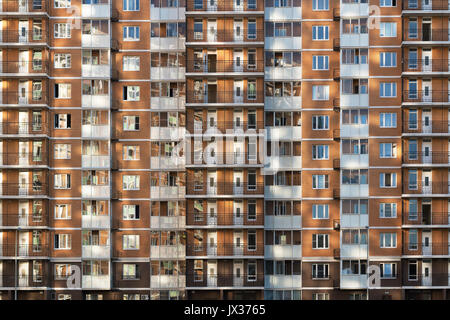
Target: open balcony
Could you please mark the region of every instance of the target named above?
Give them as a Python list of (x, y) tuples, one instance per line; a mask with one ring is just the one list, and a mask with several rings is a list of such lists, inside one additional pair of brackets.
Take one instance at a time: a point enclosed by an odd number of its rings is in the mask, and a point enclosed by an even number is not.
[(302, 248), (301, 244), (294, 244), (290, 245), (288, 244), (286, 245), (265, 245), (265, 250), (264, 254), (266, 259), (298, 259), (302, 258)]
[(215, 167), (238, 166), (242, 166), (259, 167), (263, 165), (262, 161), (256, 152), (252, 153), (242, 152), (214, 152), (214, 154), (201, 152), (193, 152), (191, 156), (187, 158), (188, 162), (185, 166), (210, 166)]
[(260, 226), (264, 226), (264, 217), (262, 213), (249, 214), (244, 212), (228, 213), (214, 213), (214, 215), (204, 212), (192, 212), (187, 214), (187, 225), (191, 226), (202, 227), (209, 227), (213, 228), (222, 227), (226, 228), (231, 227)]
[(228, 60), (224, 59), (214, 60), (209, 59), (208, 61), (196, 60), (187, 60), (187, 72), (192, 73), (192, 77), (198, 74), (210, 74), (212, 75), (228, 73), (244, 73), (249, 76), (253, 73), (264, 73), (264, 60), (255, 60), (251, 61), (247, 60)]
[(250, 275), (245, 273), (241, 275), (225, 273), (227, 274), (219, 273), (221, 274), (216, 273), (214, 274), (204, 274), (202, 277), (196, 274), (192, 274), (188, 275), (187, 284), (186, 286), (190, 288), (196, 288), (200, 287), (205, 288), (219, 288), (224, 287), (228, 288), (232, 287), (241, 288), (249, 288), (247, 289), (258, 288), (263, 289), (264, 285), (264, 274)]
[(44, 136), (48, 134), (47, 127), (40, 123), (20, 121), (21, 122), (0, 122), (0, 136), (6, 136), (4, 137), (12, 136), (25, 137)]
[(443, 195), (447, 196), (450, 192), (449, 191), (450, 181), (437, 181), (425, 180), (423, 181), (416, 181), (412, 182), (406, 181), (403, 182), (403, 192), (405, 196), (430, 196), (437, 195), (435, 196)]
[(447, 75), (450, 71), (450, 60), (446, 59), (405, 59), (402, 65), (402, 70), (404, 75), (419, 75), (428, 74), (432, 75), (435, 74), (439, 76), (444, 74)]
[(439, 166), (440, 165), (445, 167), (450, 166), (450, 152), (434, 151), (427, 151), (425, 152), (421, 151), (419, 152), (405, 152), (403, 155), (403, 164), (414, 165), (414, 166), (419, 165), (430, 166), (435, 165)]
[(34, 16), (41, 15), (45, 15), (49, 9), (48, 5), (48, 1), (44, 0), (0, 0), (0, 15), (15, 15), (13, 16), (22, 15), (30, 15)]
[(42, 184), (42, 183), (38, 181), (34, 183), (0, 183), (0, 197), (6, 198), (11, 197), (36, 197), (38, 198), (47, 197), (48, 193), (48, 188), (46, 184)]
[(35, 77), (45, 77), (48, 72), (48, 61), (38, 60), (29, 60), (15, 61), (1, 60), (0, 58), (0, 77), (22, 77), (26, 76)]
[(430, 1), (414, 0), (409, 0), (405, 1), (402, 1), (402, 9), (405, 11), (411, 11), (411, 13), (420, 13), (421, 10), (425, 13), (431, 13), (438, 10), (446, 11), (450, 10), (450, 3), (446, 0), (434, 0)]
[(415, 243), (405, 242), (403, 245), (403, 256), (420, 256), (427, 257), (438, 256), (442, 256), (446, 257), (450, 255), (449, 249), (450, 247), (450, 243), (444, 242), (431, 241), (429, 242), (413, 242)]
[(446, 287), (450, 286), (450, 274), (443, 272), (431, 272), (427, 274), (423, 273), (413, 274), (408, 274), (406, 271), (403, 275), (403, 279), (402, 283), (403, 287), (412, 287), (415, 289), (418, 287), (430, 287), (434, 286), (439, 287)]
[(217, 91), (216, 88), (212, 88), (207, 92), (197, 91), (199, 92), (191, 91), (187, 91), (187, 103), (192, 104), (237, 104), (241, 105), (246, 104), (256, 104), (254, 103), (263, 104), (264, 102), (264, 92), (261, 90), (257, 90), (250, 92), (245, 93), (240, 90), (223, 90)]
[(37, 92), (33, 91), (18, 91), (20, 90), (14, 91), (3, 91), (0, 87), (0, 106), (9, 106), (13, 107), (26, 106), (35, 106), (40, 105), (44, 106), (48, 104), (48, 99), (47, 95), (43, 95), (41, 91)]
[(0, 254), (4, 257), (14, 257), (27, 258), (44, 257), (49, 256), (49, 248), (47, 245), (39, 244), (22, 244), (20, 243), (16, 245), (14, 244), (0, 244)]
[(46, 34), (41, 32), (42, 30), (37, 31), (38, 29), (33, 31), (25, 30), (17, 30), (9, 29), (1, 30), (0, 28), (0, 46), (15, 46), (20, 47), (33, 46), (37, 46), (41, 47), (46, 45), (48, 40), (49, 40)]
[(24, 152), (16, 153), (12, 152), (2, 153), (0, 151), (0, 167), (13, 168), (36, 167), (47, 167), (47, 157), (45, 153), (37, 154), (28, 152)]
[(30, 227), (28, 228), (39, 227), (44, 227), (48, 225), (48, 218), (46, 214), (38, 213), (32, 214), (28, 214), (16, 213), (10, 212), (12, 213), (4, 213), (0, 214), (0, 228), (17, 228), (15, 227), (25, 228)]
[(260, 183), (256, 184), (241, 183), (225, 182), (216, 182), (213, 184), (209, 183), (206, 187), (191, 184), (187, 185), (187, 195), (192, 196), (210, 196), (214, 197), (221, 196), (264, 196), (264, 184)]
[(438, 226), (446, 226), (450, 225), (450, 212), (438, 212), (434, 211), (422, 212), (413, 212), (409, 211), (407, 212), (403, 212), (402, 216), (403, 218), (403, 225), (408, 226), (419, 226), (423, 227)]
[(211, 244), (186, 244), (186, 256), (191, 257), (206, 257), (210, 258), (227, 257), (260, 257), (264, 256), (264, 243), (258, 243), (254, 245), (249, 245), (245, 246), (241, 243), (225, 243)]
[(434, 90), (428, 90), (403, 91), (403, 104), (414, 105), (418, 104), (425, 105), (432, 103), (446, 104), (450, 102), (450, 91)]
[[(205, 45), (212, 44), (210, 45), (225, 44), (229, 44), (246, 43), (251, 44), (257, 42), (263, 43), (264, 39), (264, 29), (257, 29), (250, 33), (243, 33), (237, 34), (235, 30), (231, 29), (223, 29), (219, 30), (216, 28), (208, 28), (208, 31), (199, 31), (192, 29), (187, 29), (187, 42), (191, 45)], [(290, 37), (286, 37), (287, 41), (292, 41)], [(299, 37), (300, 41), (299, 43), (301, 49), (301, 37)], [(298, 41), (295, 43), (298, 44)]]
[(449, 34), (448, 29), (439, 29), (431, 28), (431, 24), (426, 28), (424, 23), (423, 28), (405, 28), (403, 32), (403, 44), (413, 44), (430, 43), (434, 42), (441, 43), (448, 42), (450, 38), (449, 39)]
[(263, 9), (261, 4), (256, 1), (255, 0), (254, 4), (242, 1), (237, 1), (215, 0), (211, 1), (205, 0), (187, 0), (186, 3), (187, 12), (192, 15), (199, 13), (200, 14), (215, 13), (226, 14), (224, 13), (249, 15), (254, 14), (263, 14)]

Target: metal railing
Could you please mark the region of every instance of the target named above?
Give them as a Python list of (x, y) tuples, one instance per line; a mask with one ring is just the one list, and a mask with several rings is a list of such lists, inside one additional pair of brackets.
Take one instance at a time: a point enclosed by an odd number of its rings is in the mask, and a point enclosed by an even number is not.
[(202, 185), (188, 184), (186, 187), (186, 193), (189, 195), (264, 195), (264, 184), (260, 183), (254, 184), (242, 183), (238, 184), (231, 182), (217, 182), (213, 185), (209, 184)]
[(252, 61), (244, 60), (238, 60), (221, 60), (213, 61), (209, 60), (205, 62), (200, 60), (187, 60), (186, 65), (186, 72), (212, 73), (229, 72), (264, 72), (264, 60), (256, 60)]
[(0, 216), (0, 226), (7, 227), (25, 227), (30, 226), (28, 227), (46, 226), (48, 223), (48, 218), (46, 214), (39, 213), (33, 214), (11, 213), (2, 213)]
[(248, 256), (260, 256), (264, 255), (264, 243), (257, 243), (254, 245), (248, 245), (232, 243), (218, 243), (213, 245), (209, 244), (186, 244), (186, 255), (189, 256)]
[(420, 212), (413, 212), (407, 211), (409, 212), (403, 212), (403, 224), (412, 225), (424, 225), (428, 226), (433, 225), (450, 225), (450, 212), (430, 212), (426, 213)]
[(208, 92), (188, 90), (186, 103), (264, 103), (264, 90), (257, 90), (250, 92), (247, 90), (243, 90), (239, 91), (235, 90), (212, 90)]
[(450, 39), (449, 35), (450, 33), (449, 29), (431, 29), (431, 23), (429, 28), (406, 29), (405, 29), (403, 33), (403, 41), (449, 41)]
[(403, 91), (403, 102), (423, 102), (427, 103), (436, 102), (450, 102), (450, 91), (434, 90), (418, 90), (416, 91)]
[(6, 152), (0, 153), (0, 166), (9, 166), (7, 165), (13, 166), (24, 165), (28, 166), (35, 165), (47, 165), (47, 155), (44, 151), (38, 155), (31, 152), (25, 153), (20, 153)]
[(0, 14), (13, 13), (45, 13), (48, 9), (48, 0), (19, 0), (21, 1), (15, 0), (0, 0)]
[(213, 1), (203, 0), (186, 0), (186, 11), (199, 11), (218, 12), (222, 11), (235, 12), (242, 12), (263, 11), (264, 9), (261, 2), (255, 1), (254, 0), (254, 4), (249, 3), (249, 1), (240, 1), (241, 5), (236, 5), (234, 1), (217, 0)]
[(450, 164), (450, 152), (443, 152), (435, 151), (425, 152), (419, 151), (421, 152), (405, 152), (403, 155), (403, 163), (408, 164)]
[(1, 255), (5, 257), (32, 257), (49, 256), (49, 248), (47, 245), (41, 244), (4, 244), (0, 245)]
[(21, 135), (21, 134), (25, 135), (34, 134), (42, 135), (48, 133), (47, 127), (44, 123), (22, 122), (0, 122), (0, 135)]
[[(196, 122), (192, 120), (187, 120), (186, 127), (187, 131), (192, 134), (199, 133), (199, 132), (204, 133), (208, 131), (209, 132), (213, 133), (215, 129), (219, 130), (223, 134), (227, 133), (226, 130), (240, 131), (241, 130), (245, 131), (250, 130), (260, 129), (264, 129), (264, 121), (256, 121), (252, 122), (244, 121), (215, 121), (213, 125), (205, 120), (200, 122), (201, 121)], [(283, 126), (278, 126), (275, 128), (283, 128)]]
[(203, 275), (191, 274), (186, 274), (186, 286), (189, 287), (260, 287), (264, 286), (264, 274), (250, 275), (244, 273), (239, 277), (236, 275), (219, 273), (212, 275), (205, 272)]
[(450, 59), (405, 59), (402, 64), (402, 70), (405, 72), (450, 72)]
[(249, 214), (244, 212), (245, 213), (214, 213), (213, 217), (210, 213), (205, 212), (192, 212), (187, 214), (186, 218), (186, 222), (188, 225), (203, 226), (230, 226), (234, 225), (245, 226), (264, 225), (264, 214), (262, 213)]
[(47, 42), (49, 40), (46, 34), (42, 32), (42, 30), (37, 31), (37, 30), (30, 31), (22, 30), (18, 30), (6, 29), (4, 30), (0, 30), (0, 44), (14, 43), (31, 44), (35, 43), (40, 44)]
[(27, 91), (21, 92), (17, 91), (0, 91), (0, 104), (15, 104), (13, 105), (21, 104), (47, 104), (48, 100), (47, 94), (44, 92), (39, 92)]
[(410, 182), (405, 179), (403, 183), (403, 193), (408, 194), (449, 194), (450, 188), (450, 181), (444, 181), (434, 182), (430, 181), (428, 182), (424, 181)]
[(435, 0), (429, 1), (429, 4), (427, 5), (421, 0), (405, 0), (403, 1), (402, 2), (402, 9), (405, 10), (421, 10), (425, 11), (440, 10), (450, 10), (449, 4), (448, 0)]
[(191, 159), (186, 159), (187, 162), (186, 165), (246, 165), (251, 165), (258, 166), (264, 164), (264, 159), (259, 158), (259, 152), (250, 153), (246, 152), (216, 152), (212, 154), (209, 152), (192, 152), (189, 158)]
[(441, 120), (429, 120), (425, 121), (421, 120), (415, 121), (403, 121), (403, 132), (406, 133), (450, 133), (450, 122)]
[(47, 185), (39, 182), (33, 183), (0, 183), (0, 196), (45, 196), (48, 194)]
[(431, 255), (449, 255), (449, 251), (450, 245), (449, 243), (432, 243), (434, 242), (426, 243), (413, 243), (405, 242), (403, 245), (403, 254), (406, 255), (426, 255), (424, 256)]
[(189, 42), (239, 42), (246, 41), (251, 42), (260, 41), (258, 42), (264, 41), (264, 29), (257, 29), (250, 33), (248, 31), (244, 33), (244, 30), (242, 29), (240, 34), (236, 34), (236, 30), (220, 29), (215, 29), (213, 33), (211, 30), (205, 29), (201, 31), (197, 31), (193, 29), (188, 29), (186, 35), (186, 41)]

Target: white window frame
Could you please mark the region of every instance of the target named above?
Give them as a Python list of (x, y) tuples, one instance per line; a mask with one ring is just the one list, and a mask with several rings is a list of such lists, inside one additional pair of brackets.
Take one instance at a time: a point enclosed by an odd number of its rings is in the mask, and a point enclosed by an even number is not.
[[(329, 160), (329, 145), (312, 145), (312, 159), (315, 160)], [(321, 153), (320, 150), (320, 149), (323, 149)], [(320, 157), (320, 154), (322, 154), (322, 157)]]
[(123, 71), (132, 71), (136, 72), (140, 71), (140, 56), (123, 56)]
[(55, 53), (54, 58), (54, 68), (57, 69), (70, 69), (71, 67), (71, 54), (67, 53)]
[[(312, 68), (312, 70), (319, 71), (325, 70), (329, 70), (329, 56), (327, 55), (313, 55)], [(319, 67), (322, 66), (322, 68)]]
[(397, 128), (397, 113), (380, 113), (380, 128)]
[(122, 242), (123, 248), (123, 250), (139, 250), (140, 248), (140, 235), (132, 234), (126, 234), (122, 236), (123, 240)]
[(314, 219), (321, 220), (325, 220), (329, 219), (329, 204), (313, 204), (312, 207), (312, 218)]
[[(397, 173), (393, 172), (389, 173), (380, 173), (380, 188), (397, 188)], [(386, 186), (385, 183), (386, 179), (386, 175), (391, 175), (391, 182), (394, 183), (390, 186)]]
[(71, 38), (71, 24), (69, 23), (55, 23), (54, 26), (54, 38), (57, 39), (67, 39)]
[[(380, 233), (380, 248), (396, 248), (397, 246), (397, 234), (393, 232), (394, 233)], [(388, 245), (387, 240), (389, 236), (390, 240), (390, 245)]]
[[(329, 39), (329, 26), (327, 25), (317, 25), (312, 27), (312, 40), (317, 41), (328, 41)], [(323, 35), (323, 38), (319, 38), (319, 34)], [(319, 31), (319, 30), (321, 30), (320, 34)]]
[[(325, 250), (329, 249), (329, 244), (330, 246), (329, 239), (329, 234), (314, 234), (312, 235), (313, 239), (312, 244), (312, 249), (319, 250)], [(321, 247), (318, 246), (320, 237), (323, 237), (322, 242), (323, 242), (323, 246)]]
[[(397, 216), (397, 204), (395, 203), (380, 203), (379, 206), (379, 217), (382, 218), (396, 218)], [(387, 216), (386, 214), (387, 210), (385, 209), (390, 208), (390, 216)]]
[(122, 187), (124, 191), (133, 191), (140, 190), (140, 175), (123, 175), (122, 178)]
[[(122, 30), (123, 32), (123, 41), (140, 41), (140, 27), (138, 26), (123, 26)], [(132, 29), (133, 31), (134, 37), (131, 37), (130, 35)], [(136, 36), (137, 33), (137, 38)]]
[[(57, 220), (71, 220), (71, 205), (69, 204), (55, 204), (54, 211), (54, 219)], [(60, 213), (61, 211), (65, 213), (65, 215), (61, 215)]]
[[(397, 37), (397, 23), (395, 22), (381, 22), (380, 25), (380, 37)], [(390, 26), (388, 30), (386, 29), (388, 25)], [(388, 33), (387, 35), (386, 31), (390, 31), (389, 35)]]
[[(312, 88), (312, 100), (319, 101), (325, 101), (329, 100), (329, 90), (330, 86), (328, 85), (313, 85)], [(323, 99), (322, 97), (323, 95)]]

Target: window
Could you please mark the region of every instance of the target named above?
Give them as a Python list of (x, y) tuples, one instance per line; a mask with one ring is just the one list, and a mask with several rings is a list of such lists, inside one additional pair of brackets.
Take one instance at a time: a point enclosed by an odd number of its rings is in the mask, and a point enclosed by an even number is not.
[(327, 145), (313, 145), (312, 148), (312, 156), (313, 160), (328, 160), (329, 158), (329, 146)]
[(342, 139), (342, 153), (344, 154), (357, 155), (368, 154), (368, 139)]
[(123, 220), (139, 220), (139, 205), (132, 205), (126, 204), (128, 205), (123, 205), (122, 208)]
[(250, 251), (254, 251), (257, 249), (256, 238), (256, 231), (253, 230), (249, 230), (247, 234), (247, 249)]
[(71, 97), (71, 84), (69, 83), (59, 83), (55, 84), (54, 94), (56, 99), (70, 99)]
[(408, 115), (408, 129), (411, 130), (417, 130), (418, 128), (418, 110), (410, 109)]
[(123, 160), (128, 160), (126, 161), (135, 160), (139, 160), (140, 158), (140, 146), (123, 146)]
[(347, 215), (351, 214), (352, 215), (356, 215), (360, 214), (363, 215), (368, 214), (368, 200), (366, 199), (346, 199), (342, 200), (342, 214)]
[(55, 114), (55, 126), (54, 124), (55, 129), (70, 129), (71, 127), (71, 114)]
[(313, 85), (312, 88), (312, 100), (329, 100), (329, 85)]
[(362, 64), (368, 64), (368, 49), (342, 49), (342, 64), (357, 64), (355, 65)]
[(70, 189), (71, 187), (71, 175), (69, 174), (55, 174), (54, 177), (54, 189)]
[(140, 0), (123, 0), (123, 10), (126, 11), (139, 11), (140, 9)]
[(312, 129), (315, 130), (329, 130), (329, 116), (321, 115), (315, 115), (313, 116), (312, 117)]
[(397, 53), (395, 52), (380, 52), (380, 67), (396, 67), (397, 63)]
[(256, 261), (252, 260), (249, 260), (247, 264), (247, 281), (249, 282), (258, 280), (257, 279), (257, 266)]
[(329, 276), (329, 264), (312, 264), (312, 278), (315, 279), (327, 279)]
[(313, 60), (312, 69), (315, 70), (328, 70), (329, 68), (329, 56), (313, 56)]
[(72, 237), (71, 239), (71, 234), (55, 234), (54, 239), (54, 249), (71, 249), (71, 243)]
[(411, 190), (417, 190), (418, 188), (418, 181), (417, 183), (418, 177), (418, 171), (416, 170), (408, 170), (408, 189)]
[(366, 169), (344, 169), (346, 170), (342, 170), (342, 184), (345, 185), (363, 185), (368, 184), (368, 170)]
[(380, 266), (380, 276), (385, 279), (388, 278), (396, 278), (396, 268), (397, 264), (395, 263), (381, 263)]
[(393, 143), (380, 143), (379, 146), (380, 146), (379, 150), (380, 156), (380, 158), (396, 158), (397, 156), (397, 144)]
[(124, 263), (123, 265), (122, 276), (124, 280), (131, 280), (138, 279), (138, 265), (136, 264), (130, 264)]
[(70, 8), (71, 6), (71, 0), (54, 0), (54, 8)]
[(368, 124), (368, 109), (355, 109), (353, 110), (342, 110), (342, 124), (345, 125), (349, 125), (364, 124), (364, 125)]
[[(380, 7), (395, 7), (396, 5), (396, 0), (380, 0)], [(411, 2), (410, 0), (409, 2)]]
[(54, 159), (71, 159), (71, 144), (55, 144), (54, 147)]
[(409, 204), (408, 209), (409, 207), (408, 218), (410, 220), (417, 220), (418, 218), (418, 201), (415, 199), (411, 199), (409, 202)]
[(321, 10), (329, 10), (329, 0), (313, 0), (313, 9), (314, 11)]
[(248, 80), (247, 83), (247, 99), (250, 100), (256, 100), (257, 95), (256, 92), (256, 80)]
[(343, 79), (342, 82), (342, 94), (368, 94), (368, 79)]
[(248, 183), (247, 188), (249, 190), (256, 190), (256, 171), (254, 170), (249, 170), (247, 175), (247, 179)]
[(313, 219), (329, 219), (329, 205), (327, 204), (313, 204), (312, 207), (312, 215)]
[(140, 188), (140, 176), (138, 175), (124, 175), (123, 178), (123, 190), (139, 190)]
[(396, 188), (397, 184), (396, 173), (380, 173), (379, 178), (380, 176), (380, 187), (383, 188)]
[(71, 36), (71, 28), (69, 23), (55, 23), (54, 26), (54, 38), (70, 38)]
[(328, 175), (312, 175), (313, 183), (313, 189), (327, 189), (328, 187)]
[(250, 221), (255, 221), (256, 219), (256, 200), (248, 200), (247, 209), (247, 220)]
[(58, 280), (65, 279), (71, 275), (72, 275), (71, 265), (69, 264), (55, 264), (55, 280)]
[(396, 97), (396, 83), (394, 82), (381, 82), (379, 87), (379, 91), (380, 97), (389, 98)]
[(418, 265), (417, 260), (413, 260), (408, 262), (408, 280), (410, 281), (414, 281), (418, 280)]
[(396, 248), (397, 240), (396, 233), (380, 233), (380, 248)]
[(368, 19), (366, 18), (357, 18), (355, 19), (342, 19), (342, 33), (345, 34), (352, 34), (356, 35), (361, 34), (367, 34), (368, 32)]
[(380, 203), (379, 209), (380, 217), (381, 218), (396, 218), (397, 216), (397, 204), (395, 203)]
[(397, 27), (396, 29), (397, 24), (393, 22), (381, 22), (380, 25), (380, 37), (396, 37), (397, 33)]
[(380, 113), (380, 128), (396, 128), (397, 126), (396, 119), (397, 121), (397, 114), (395, 113)]
[(140, 99), (140, 86), (124, 86), (123, 89), (123, 100), (126, 101), (139, 101)]
[(140, 57), (138, 56), (124, 56), (123, 59), (123, 71), (140, 71)]
[(329, 293), (313, 293), (312, 296), (312, 300), (327, 300), (331, 299), (329, 297)]
[(139, 41), (140, 37), (140, 28), (137, 26), (124, 26), (123, 29), (123, 40), (126, 41)]
[(256, 20), (252, 19), (250, 19), (248, 20), (247, 33), (247, 38), (250, 39), (256, 39), (257, 35), (256, 24)]
[(415, 229), (410, 229), (408, 233), (408, 250), (418, 250), (418, 231)]
[(342, 243), (344, 244), (357, 245), (364, 245), (368, 243), (368, 230), (366, 229), (356, 229), (348, 230), (350, 229), (346, 229), (342, 230)]
[(138, 235), (123, 235), (123, 250), (139, 250), (140, 246), (140, 236)]
[(59, 220), (67, 219), (71, 219), (71, 206), (68, 204), (56, 204), (55, 207), (55, 219), (61, 219)]
[(66, 68), (71, 68), (71, 54), (62, 53), (58, 53), (54, 55), (54, 67), (55, 69)]
[(329, 247), (329, 235), (327, 234), (313, 234), (312, 237), (312, 248), (315, 249), (328, 249)]
[(123, 119), (123, 130), (126, 131), (136, 131), (140, 129), (139, 126), (139, 116), (124, 116)]
[(312, 36), (312, 40), (329, 40), (329, 27), (327, 26), (313, 26), (312, 31), (313, 32)]

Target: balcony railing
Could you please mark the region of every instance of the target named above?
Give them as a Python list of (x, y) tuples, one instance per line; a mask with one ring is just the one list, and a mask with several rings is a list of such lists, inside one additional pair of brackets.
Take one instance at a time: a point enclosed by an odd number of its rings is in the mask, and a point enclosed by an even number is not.
[(426, 121), (419, 120), (415, 121), (403, 121), (403, 132), (406, 133), (450, 133), (450, 122), (441, 120), (430, 120)]
[(242, 165), (259, 166), (264, 164), (258, 152), (253, 153), (243, 152), (216, 152), (213, 154), (205, 152), (194, 152), (190, 154), (190, 159), (187, 159), (186, 165), (208, 165), (212, 166), (233, 165)]
[(418, 90), (416, 91), (403, 91), (403, 102), (414, 102), (419, 103), (423, 102), (427, 103), (438, 102), (450, 102), (450, 91), (434, 90)]
[(241, 0), (240, 5), (237, 5), (235, 1), (215, 0), (216, 1), (200, 0), (188, 0), (186, 5), (187, 11), (192, 11), (196, 12), (197, 11), (202, 12), (200, 11), (217, 12), (225, 11), (232, 12), (244, 12), (248, 11), (250, 13), (253, 11), (263, 11), (261, 4), (254, 0), (254, 5), (250, 4), (246, 0), (245, 2)]
[(406, 179), (403, 183), (403, 193), (408, 194), (425, 194), (429, 195), (436, 194), (449, 194), (450, 186), (450, 181), (442, 181), (434, 182), (430, 181), (428, 182), (424, 181), (410, 182)]
[(37, 165), (35, 166), (43, 165), (47, 165), (47, 156), (45, 152), (40, 153), (39, 155), (32, 153), (11, 153), (13, 152), (1, 153), (0, 151), (0, 166), (30, 166)]
[(212, 215), (206, 212), (192, 212), (187, 214), (187, 224), (194, 226), (238, 226), (260, 226), (264, 225), (264, 213), (257, 213), (249, 215), (248, 213), (216, 213)]
[(405, 72), (421, 72), (419, 73), (428, 72), (450, 72), (450, 59), (405, 59), (402, 65), (402, 70)]
[(236, 34), (236, 30), (220, 30), (216, 29), (212, 32), (211, 30), (198, 31), (193, 29), (188, 29), (186, 35), (187, 33), (187, 42), (209, 42), (213, 43), (218, 42), (256, 42), (264, 42), (264, 29), (258, 29), (253, 32), (249, 33), (242, 30), (240, 34)]
[(254, 245), (248, 245), (232, 243), (219, 243), (214, 245), (208, 244), (190, 244), (186, 245), (186, 255), (189, 256), (260, 256), (264, 255), (264, 243), (257, 243)]
[(213, 61), (209, 60), (206, 62), (199, 60), (187, 60), (186, 65), (187, 72), (212, 73), (235, 72), (264, 72), (264, 61), (262, 60), (247, 61), (243, 60), (238, 60), (221, 60)]
[(202, 186), (197, 185), (193, 184), (189, 184), (186, 186), (188, 195), (264, 195), (264, 184), (260, 183), (256, 184), (241, 183), (239, 184), (231, 182), (217, 182), (213, 185), (209, 184)]
[(186, 277), (186, 286), (189, 287), (264, 287), (264, 274), (259, 274), (255, 275), (241, 274), (240, 276), (220, 273), (222, 274), (205, 274), (202, 276), (195, 274), (188, 274)]
[(38, 74), (48, 73), (48, 61), (37, 60), (25, 61), (0, 61), (0, 74), (2, 73), (7, 74), (11, 73), (20, 74), (29, 74), (34, 76)]
[(42, 123), (22, 122), (0, 122), (0, 135), (28, 135), (33, 134), (42, 135), (48, 133), (47, 126)]
[(408, 164), (450, 164), (450, 152), (441, 152), (431, 151), (429, 152), (408, 152), (404, 153), (403, 158), (403, 163)]
[[(215, 121), (213, 125), (205, 121), (199, 122), (201, 121), (196, 122), (188, 119), (186, 126), (187, 131), (191, 134), (204, 133), (215, 133), (216, 129), (222, 134), (226, 134), (228, 130), (232, 130), (232, 132), (244, 131), (244, 133), (248, 133), (248, 130), (264, 129), (264, 121), (256, 121), (252, 122), (244, 121)], [(285, 127), (279, 126), (278, 128), (283, 128)]]
[(403, 1), (402, 2), (402, 9), (405, 10), (420, 10), (424, 11), (441, 10), (448, 10), (450, 9), (448, 0), (436, 0), (428, 1), (428, 5), (422, 0), (405, 0)]
[(1, 183), (0, 196), (44, 196), (48, 194), (48, 188), (46, 184), (35, 182), (37, 183)]
[(0, 226), (7, 227), (39, 227), (48, 225), (48, 218), (46, 214), (39, 213), (33, 214), (11, 213), (2, 213), (0, 216)]
[(196, 92), (188, 89), (187, 94), (187, 103), (252, 103), (264, 103), (264, 90), (257, 90), (250, 92), (246, 90), (235, 90), (231, 91), (219, 90), (221, 91), (212, 90), (208, 92)]
[(425, 256), (438, 255), (449, 255), (449, 251), (450, 243), (420, 243), (422, 242), (416, 243), (411, 243), (405, 242), (403, 245), (403, 255), (421, 255)]
[(28, 288), (48, 287), (50, 284), (50, 282), (47, 275), (43, 274), (36, 274), (32, 275), (26, 274), (24, 275), (19, 273), (16, 275), (7, 273), (7, 274), (0, 275), (0, 287), (11, 288), (11, 287)]
[(450, 212), (430, 212), (426, 213), (420, 212), (413, 212), (409, 211), (407, 212), (403, 212), (403, 224), (408, 225), (422, 225), (426, 226), (435, 225), (450, 225)]
[[(0, 44), (9, 44), (16, 43), (32, 45), (33, 44), (42, 44), (47, 42), (48, 40), (47, 34), (43, 33), (42, 30), (38, 31), (34, 30), (35, 31), (18, 30), (6, 29), (4, 30), (0, 30)], [(31, 29), (31, 24), (30, 27)]]
[(48, 6), (48, 0), (19, 0), (21, 1), (15, 0), (0, 0), (0, 14), (13, 13), (46, 13)]
[(18, 245), (12, 244), (4, 244), (0, 246), (0, 251), (2, 256), (7, 257), (34, 257), (49, 256), (49, 248), (47, 245), (39, 244), (16, 244)]
[(47, 100), (47, 95), (40, 91), (32, 92), (34, 91), (27, 91), (21, 92), (17, 91), (0, 91), (0, 105), (2, 104), (6, 105), (7, 104), (15, 105), (22, 104), (20, 105), (29, 104), (47, 104), (48, 98)]
[(415, 287), (422, 286), (443, 286), (448, 287), (450, 284), (450, 273), (438, 273), (434, 272), (427, 274), (416, 274), (412, 275), (407, 272), (404, 272), (403, 277), (402, 286), (411, 286)]
[(449, 29), (432, 29), (430, 23), (430, 27), (421, 29), (422, 28), (414, 29), (405, 29), (403, 35), (403, 41), (449, 41), (449, 33), (450, 33)]

